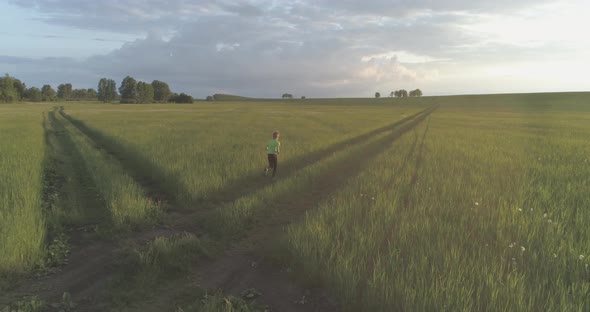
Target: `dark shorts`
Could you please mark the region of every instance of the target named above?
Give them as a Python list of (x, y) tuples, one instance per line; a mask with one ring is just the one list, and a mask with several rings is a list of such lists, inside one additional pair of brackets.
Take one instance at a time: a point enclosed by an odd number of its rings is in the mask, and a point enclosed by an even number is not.
[(276, 154), (268, 154), (268, 160), (270, 169), (271, 168), (276, 169), (276, 168), (278, 164), (278, 158)]

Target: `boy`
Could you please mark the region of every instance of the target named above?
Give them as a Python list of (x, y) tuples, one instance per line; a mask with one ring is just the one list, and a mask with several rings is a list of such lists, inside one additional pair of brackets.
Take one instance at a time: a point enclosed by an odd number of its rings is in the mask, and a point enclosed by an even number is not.
[(269, 165), (265, 170), (265, 175), (267, 175), (269, 170), (273, 169), (272, 175), (273, 179), (275, 177), (278, 164), (278, 156), (280, 153), (280, 144), (279, 139), (280, 135), (278, 131), (273, 132), (273, 139), (268, 142), (266, 147)]

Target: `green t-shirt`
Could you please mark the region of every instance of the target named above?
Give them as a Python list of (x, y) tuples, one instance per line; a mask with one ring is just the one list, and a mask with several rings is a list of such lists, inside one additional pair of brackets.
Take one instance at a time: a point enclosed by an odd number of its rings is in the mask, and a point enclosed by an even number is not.
[(277, 154), (279, 151), (280, 143), (278, 140), (272, 139), (267, 144), (267, 149), (268, 149), (267, 153), (270, 154)]

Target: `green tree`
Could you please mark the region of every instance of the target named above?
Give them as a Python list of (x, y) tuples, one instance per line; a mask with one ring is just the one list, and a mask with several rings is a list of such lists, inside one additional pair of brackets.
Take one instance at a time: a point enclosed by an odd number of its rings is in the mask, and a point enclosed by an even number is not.
[(375, 94), (375, 98), (380, 98), (381, 97), (380, 92), (376, 92)]
[(69, 100), (72, 98), (73, 92), (72, 84), (68, 83), (66, 84), (60, 84), (57, 89), (57, 97), (63, 100)]
[(102, 78), (98, 83), (98, 92), (97, 96), (99, 101), (103, 101), (105, 103), (110, 102), (117, 98), (117, 83), (112, 79)]
[(20, 80), (13, 77), (13, 84), (15, 89), (16, 89), (18, 96), (18, 100), (19, 100), (25, 97), (26, 87), (25, 83), (21, 82)]
[(35, 102), (40, 102), (42, 99), (42, 93), (40, 89), (36, 87), (32, 87), (28, 89), (25, 92), (24, 99), (25, 97), (28, 101)]
[(193, 97), (184, 93), (179, 94), (181, 95), (176, 96), (176, 97), (174, 100), (175, 103), (193, 103)]
[(55, 100), (57, 94), (55, 90), (49, 85), (44, 85), (41, 90), (42, 94), (42, 101), (51, 101)]
[(98, 84), (98, 88), (97, 97), (99, 101), (103, 101), (104, 103), (109, 102), (115, 100), (117, 96), (117, 92), (116, 83), (113, 79), (101, 78)]
[(119, 92), (121, 96), (121, 98), (120, 102), (123, 103), (136, 103), (137, 99), (137, 82), (133, 77), (129, 76), (128, 76), (123, 79), (119, 88)]
[(87, 89), (87, 99), (90, 100), (96, 100), (97, 98), (97, 91), (92, 88), (88, 88), (90, 89)]
[(408, 92), (404, 89), (400, 89), (402, 90), (398, 90), (394, 92), (394, 95), (397, 97), (408, 97)]
[(136, 86), (137, 92), (136, 103), (153, 103), (154, 99), (154, 88), (152, 85), (142, 81), (141, 81), (137, 83), (137, 88)]
[(293, 95), (288, 93), (284, 93), (282, 96), (283, 99), (292, 99), (293, 97)]
[(87, 89), (74, 89), (72, 92), (71, 99), (76, 100), (87, 100), (88, 96)]
[(153, 97), (156, 102), (165, 102), (169, 101), (169, 99), (172, 93), (168, 84), (164, 82), (156, 80), (155, 80), (150, 84), (153, 88), (154, 92), (154, 97)]
[(0, 78), (0, 102), (8, 103), (13, 102), (18, 100), (19, 98), (18, 90), (15, 88), (14, 84), (14, 78), (13, 78), (7, 74), (4, 77)]
[(214, 100), (213, 96), (207, 96), (206, 99), (206, 101), (214, 101)]

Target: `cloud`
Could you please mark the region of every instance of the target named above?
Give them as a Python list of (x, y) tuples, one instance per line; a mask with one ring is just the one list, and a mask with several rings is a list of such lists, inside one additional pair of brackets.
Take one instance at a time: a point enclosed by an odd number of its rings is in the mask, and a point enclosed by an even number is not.
[[(589, 45), (571, 34), (563, 35), (567, 27), (554, 32), (547, 22), (582, 29), (589, 24), (578, 7), (587, 8), (581, 0), (572, 6), (571, 2), (527, 0), (519, 1), (420, 0), (416, 1), (288, 0), (215, 1), (159, 0), (20, 0), (14, 4), (37, 11), (44, 22), (82, 29), (94, 29), (116, 33), (137, 33), (137, 40), (123, 42), (120, 48), (104, 55), (97, 55), (80, 62), (64, 59), (49, 61), (0, 58), (0, 63), (15, 69), (12, 73), (33, 76), (36, 70), (47, 77), (76, 81), (93, 86), (100, 77), (112, 77), (118, 80), (129, 74), (146, 81), (157, 79), (168, 81), (176, 91), (189, 92), (200, 97), (221, 91), (252, 96), (276, 97), (285, 92), (310, 96), (351, 96), (372, 95), (378, 87), (383, 90), (418, 87), (440, 93), (456, 89), (460, 82), (484, 81), (494, 64), (510, 63), (515, 68), (526, 68), (515, 63), (542, 64), (543, 59), (567, 56), (582, 59), (583, 51), (590, 52)], [(547, 36), (532, 33), (541, 26)], [(111, 40), (101, 35), (93, 40)], [(68, 76), (59, 70), (68, 67)]]

